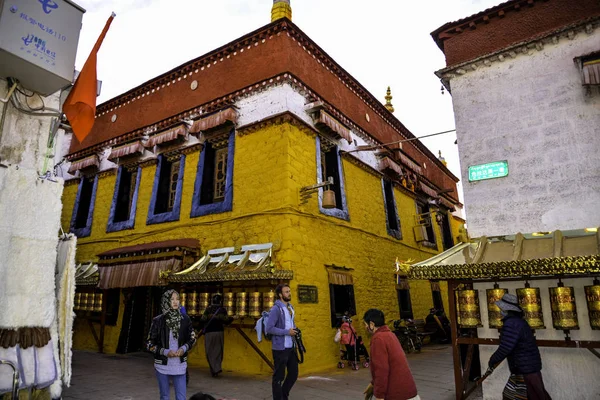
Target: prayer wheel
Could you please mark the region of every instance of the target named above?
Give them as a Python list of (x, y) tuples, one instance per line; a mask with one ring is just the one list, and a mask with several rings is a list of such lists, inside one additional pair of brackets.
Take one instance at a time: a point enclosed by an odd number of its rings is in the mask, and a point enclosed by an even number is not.
[(495, 287), (492, 289), (486, 289), (488, 312), (489, 328), (496, 329), (501, 328), (503, 324), (502, 320), (503, 316), (502, 316), (500, 308), (494, 302), (501, 300), (504, 294), (508, 293), (508, 289)]
[(186, 309), (187, 314), (191, 316), (195, 316), (199, 313), (197, 313), (198, 307), (198, 293), (195, 291), (193, 291), (189, 293), (189, 305)]
[(269, 312), (272, 307), (274, 306), (275, 298), (275, 294), (271, 289), (271, 291), (263, 293), (263, 311)]
[(516, 289), (520, 307), (524, 310), (524, 318), (528, 323), (532, 329), (545, 329), (542, 310), (540, 292), (540, 288), (531, 288), (528, 287), (524, 288)]
[(237, 293), (236, 294), (236, 315), (239, 317), (243, 317), (247, 316), (248, 297), (248, 293), (246, 292), (239, 292)]
[(202, 315), (209, 305), (209, 293), (201, 293), (199, 294), (198, 307), (198, 315)]
[(579, 329), (575, 296), (574, 289), (573, 287), (567, 287), (559, 285), (558, 287), (549, 288), (551, 311), (553, 326), (555, 329), (566, 330), (575, 330)]
[(180, 295), (180, 305), (184, 307), (186, 310), (187, 312), (187, 305), (186, 307), (187, 301), (187, 293), (186, 293), (182, 291)]
[(254, 292), (250, 294), (249, 309), (249, 316), (251, 317), (255, 317), (257, 318), (261, 316), (261, 301), (260, 296), (261, 296), (260, 292)]
[(80, 292), (76, 293), (75, 292), (74, 309), (75, 310), (79, 310), (81, 306), (81, 301), (82, 293)]
[(596, 279), (593, 286), (585, 286), (585, 292), (587, 301), (590, 325), (593, 330), (600, 330), (600, 282)]
[(95, 295), (93, 309), (94, 312), (101, 312), (102, 310), (103, 294), (101, 293), (96, 293)]
[(461, 328), (473, 328), (482, 327), (480, 314), (478, 290), (460, 290), (456, 292), (457, 294), (457, 305), (458, 323)]
[(85, 308), (89, 311), (94, 311), (95, 300), (96, 294), (94, 293), (89, 293), (87, 299), (87, 308)]
[(80, 310), (85, 311), (89, 308), (87, 308), (88, 302), (88, 293), (82, 293), (81, 295)]
[(233, 316), (234, 314), (234, 293), (232, 292), (225, 292), (223, 298), (223, 305), (227, 312), (228, 317), (229, 316)]

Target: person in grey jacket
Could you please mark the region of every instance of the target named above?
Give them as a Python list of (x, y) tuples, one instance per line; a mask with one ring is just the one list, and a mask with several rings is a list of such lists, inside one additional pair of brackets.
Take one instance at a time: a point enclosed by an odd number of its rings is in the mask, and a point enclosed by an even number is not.
[(298, 377), (298, 360), (294, 351), (294, 342), (293, 338), (298, 332), (295, 325), (294, 320), (295, 315), (294, 310), (290, 303), (291, 299), (291, 290), (288, 284), (280, 284), (275, 288), (276, 301), (270, 312), (266, 328), (266, 332), (272, 335), (272, 350), (274, 362), (274, 371), (272, 381), (272, 391), (274, 400), (288, 400), (290, 392)]

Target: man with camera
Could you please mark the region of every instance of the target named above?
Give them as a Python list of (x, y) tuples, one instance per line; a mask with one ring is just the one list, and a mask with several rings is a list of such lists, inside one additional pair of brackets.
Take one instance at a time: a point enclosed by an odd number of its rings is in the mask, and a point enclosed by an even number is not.
[(298, 377), (298, 360), (295, 347), (296, 341), (295, 339), (299, 332), (296, 328), (294, 321), (295, 313), (291, 303), (291, 290), (288, 284), (279, 284), (275, 290), (276, 301), (270, 312), (266, 328), (266, 332), (272, 335), (272, 348), (274, 363), (274, 370), (272, 384), (273, 400), (287, 400), (291, 390)]

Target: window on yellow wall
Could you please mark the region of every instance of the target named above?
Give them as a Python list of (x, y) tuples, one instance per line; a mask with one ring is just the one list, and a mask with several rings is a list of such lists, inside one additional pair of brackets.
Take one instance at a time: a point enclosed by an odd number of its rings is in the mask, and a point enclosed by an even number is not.
[(397, 289), (398, 302), (399, 306), (400, 316), (401, 319), (413, 319), (413, 312), (411, 299), (410, 294), (410, 289)]
[(430, 282), (431, 286), (433, 303), (433, 307), (437, 310), (444, 310), (444, 307), (442, 297), (441, 289), (439, 283), (439, 281), (432, 281)]
[(333, 327), (338, 327), (344, 314), (348, 313), (350, 317), (356, 315), (356, 308), (354, 294), (354, 285), (346, 285), (330, 284), (331, 323)]
[(92, 177), (83, 176), (80, 181), (77, 195), (73, 211), (70, 230), (78, 237), (88, 237), (91, 233), (91, 229), (95, 204), (96, 191), (98, 182), (98, 176)]
[(133, 167), (129, 167), (121, 166), (118, 171), (107, 228), (107, 232), (112, 232), (127, 229), (131, 229), (134, 227), (138, 193), (141, 173), (141, 168), (137, 166)]
[(185, 155), (175, 155), (168, 157), (164, 155), (160, 155), (158, 159), (158, 163), (154, 181), (151, 202), (148, 214), (147, 224), (152, 224), (179, 220), (181, 199), (182, 195)]
[(349, 217), (345, 192), (345, 188), (344, 177), (342, 171), (342, 165), (337, 146), (329, 142), (325, 141), (318, 135), (316, 140), (317, 146), (317, 178), (318, 182), (325, 182), (329, 176), (333, 178), (334, 184), (329, 187), (335, 192), (336, 207), (329, 209), (322, 207), (322, 198), (323, 188), (319, 189), (319, 208), (321, 213), (343, 219), (348, 220)]
[(206, 141), (200, 154), (197, 171), (192, 204), (191, 217), (196, 217), (209, 214), (225, 212), (232, 210), (233, 188), (233, 172), (234, 150), (235, 130), (231, 129), (228, 133), (220, 134)]
[(422, 244), (429, 247), (437, 247), (435, 234), (431, 216), (430, 207), (427, 203), (420, 201), (416, 201), (416, 209), (420, 220), (424, 222), (425, 234), (425, 242)]
[(436, 217), (440, 225), (442, 235), (444, 251), (445, 250), (449, 249), (454, 246), (454, 241), (452, 235), (448, 214), (446, 211), (440, 210)]
[(386, 219), (386, 225), (388, 234), (393, 237), (397, 239), (402, 239), (401, 229), (400, 226), (400, 222), (397, 211), (397, 206), (395, 200), (393, 185), (391, 181), (384, 179), (382, 181)]

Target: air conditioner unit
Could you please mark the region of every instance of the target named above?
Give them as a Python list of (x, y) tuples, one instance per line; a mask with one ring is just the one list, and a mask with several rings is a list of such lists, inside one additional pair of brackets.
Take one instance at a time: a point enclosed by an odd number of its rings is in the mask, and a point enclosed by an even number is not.
[(426, 227), (422, 225), (418, 225), (413, 227), (413, 231), (416, 243), (427, 241), (427, 236)]

